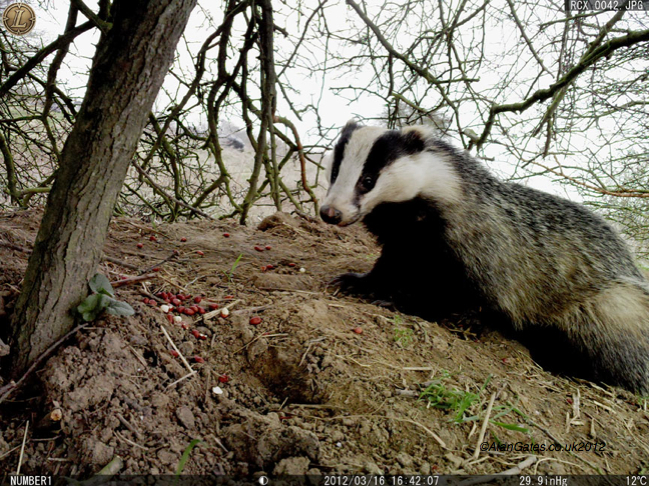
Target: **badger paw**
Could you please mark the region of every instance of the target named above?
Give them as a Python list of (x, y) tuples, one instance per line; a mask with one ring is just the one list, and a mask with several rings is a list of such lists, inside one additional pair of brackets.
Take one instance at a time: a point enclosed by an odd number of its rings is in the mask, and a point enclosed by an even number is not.
[(342, 291), (348, 293), (353, 293), (368, 294), (372, 292), (371, 285), (367, 274), (353, 273), (350, 272), (340, 275), (329, 282), (328, 286), (338, 287)]

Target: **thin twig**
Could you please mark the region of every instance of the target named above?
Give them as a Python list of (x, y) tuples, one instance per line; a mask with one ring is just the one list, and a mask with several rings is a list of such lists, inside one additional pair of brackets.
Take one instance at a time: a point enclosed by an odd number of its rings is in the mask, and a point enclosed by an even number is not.
[(173, 341), (164, 326), (160, 325), (162, 326), (160, 326), (164, 334), (174, 350), (179, 354), (179, 356), (183, 362), (190, 372), (192, 374), (196, 372), (196, 371), (192, 369), (190, 365)]
[(17, 477), (20, 473), (20, 471), (23, 459), (27, 435), (29, 427), (29, 420), (27, 420), (25, 427), (24, 435), (21, 448), (18, 465), (17, 468), (16, 473)]

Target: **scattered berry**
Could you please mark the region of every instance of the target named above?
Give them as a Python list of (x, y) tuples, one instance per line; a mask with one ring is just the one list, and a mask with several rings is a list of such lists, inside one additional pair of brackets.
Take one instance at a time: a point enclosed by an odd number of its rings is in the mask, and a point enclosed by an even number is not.
[(152, 235), (151, 237), (150, 235), (150, 241), (154, 241), (153, 242), (157, 241), (157, 238), (156, 237)]
[(166, 316), (169, 322), (172, 323), (174, 322), (175, 318), (173, 315), (169, 314), (166, 315)]
[(229, 379), (228, 375), (224, 374), (220, 376), (219, 375), (218, 381), (222, 383), (226, 383), (230, 380)]
[(155, 267), (151, 270), (154, 272), (159, 272), (160, 270), (160, 268), (159, 267)]
[(288, 266), (291, 267), (295, 267), (296, 265), (297, 264), (290, 262), (292, 263), (288, 263)]
[(141, 247), (142, 249), (144, 245), (142, 243), (138, 243), (137, 246), (137, 248), (141, 249)]
[(201, 302), (202, 298), (199, 296), (198, 296), (193, 299), (196, 304), (197, 302), (197, 304)]
[(210, 303), (209, 305), (209, 309), (212, 310), (217, 310), (219, 307), (219, 305), (215, 303)]
[(148, 298), (145, 298), (141, 301), (145, 304), (148, 304), (149, 303), (149, 299)]
[(221, 311), (221, 315), (223, 318), (227, 318), (229, 316), (229, 312), (230, 313), (228, 308), (223, 308)]
[(200, 256), (204, 256), (204, 252), (199, 250), (195, 252)]
[(195, 314), (195, 311), (193, 309), (189, 308), (185, 308), (184, 313), (186, 315), (191, 316)]
[(226, 295), (224, 298), (224, 299), (229, 300), (234, 299), (234, 296), (230, 295)]
[(198, 307), (198, 311), (201, 315), (206, 313), (206, 309), (202, 307)]
[(251, 325), (258, 325), (262, 322), (262, 318), (257, 316), (256, 317), (252, 317), (249, 322), (250, 322)]
[(269, 245), (266, 245), (265, 248), (266, 250), (270, 250), (273, 248)]
[(157, 306), (157, 302), (155, 300), (151, 299), (149, 301), (149, 305), (154, 307)]
[(181, 253), (177, 250), (175, 248), (173, 251), (173, 254), (177, 256), (178, 255)]
[(182, 237), (180, 241), (182, 242), (186, 242), (187, 240), (187, 238), (183, 237)]
[(184, 322), (181, 324), (181, 328), (185, 330), (188, 330), (189, 328), (189, 326), (185, 323)]
[(205, 360), (202, 357), (198, 356), (194, 356), (194, 358), (193, 358), (196, 363), (204, 363)]
[(170, 354), (174, 357), (179, 357), (179, 353), (175, 350), (170, 350)]
[(225, 238), (229, 238), (230, 236), (230, 234), (228, 233), (223, 233), (223, 235)]
[(264, 251), (264, 248), (260, 246), (256, 246), (253, 248), (257, 251), (262, 252)]
[(192, 335), (196, 338), (199, 338), (201, 334), (198, 330), (195, 329), (191, 331)]
[(362, 334), (363, 332), (362, 328), (361, 327), (357, 327), (353, 329), (353, 332), (357, 334)]
[(273, 268), (275, 267), (271, 264), (267, 264), (269, 265), (266, 265), (266, 269), (269, 270), (275, 269)]

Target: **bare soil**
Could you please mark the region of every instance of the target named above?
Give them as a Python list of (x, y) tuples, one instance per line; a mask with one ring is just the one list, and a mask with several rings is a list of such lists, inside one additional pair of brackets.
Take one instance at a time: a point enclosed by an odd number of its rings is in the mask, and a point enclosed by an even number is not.
[[(137, 313), (129, 318), (106, 316), (80, 330), (54, 352), (44, 365), (0, 406), (0, 472), (16, 472), (26, 426), (29, 421), (20, 472), (90, 477), (109, 463), (122, 474), (174, 474), (192, 440), (200, 440), (182, 469), (183, 474), (226, 474), (241, 477), (263, 472), (270, 474), (378, 473), (383, 474), (493, 474), (523, 465), (527, 474), (633, 474), (646, 472), (649, 465), (649, 417), (644, 400), (625, 391), (552, 375), (539, 367), (520, 344), (482, 327), (475, 318), (437, 323), (386, 309), (336, 292), (325, 284), (341, 272), (370, 270), (380, 250), (361, 226), (342, 229), (279, 213), (264, 220), (258, 228), (239, 226), (231, 221), (202, 221), (158, 226), (132, 219), (114, 218), (104, 253), (143, 270), (159, 264), (155, 279), (117, 289), (118, 298), (131, 304)], [(0, 214), (0, 334), (4, 334), (26, 265), (30, 249), (42, 214), (37, 210)], [(230, 309), (229, 317), (183, 316), (183, 324), (170, 323), (159, 307), (143, 304), (143, 298), (162, 291), (202, 296), (205, 308), (208, 301)], [(98, 268), (114, 282), (139, 272), (105, 261)], [(476, 450), (482, 433), (489, 444), (518, 444), (515, 451)], [(195, 373), (175, 356), (163, 327)], [(576, 450), (549, 451), (553, 444), (576, 445)], [(61, 421), (50, 419), (52, 410), (62, 411)], [(250, 324), (251, 317), (261, 317), (260, 325)]]

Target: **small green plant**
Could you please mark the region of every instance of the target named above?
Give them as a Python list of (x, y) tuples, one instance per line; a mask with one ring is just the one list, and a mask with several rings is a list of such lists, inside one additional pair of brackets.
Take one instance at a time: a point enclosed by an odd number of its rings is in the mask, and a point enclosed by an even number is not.
[(224, 272), (227, 278), (228, 282), (231, 282), (232, 276), (233, 275), (243, 256), (243, 254), (239, 254), (239, 255), (233, 264), (231, 268), (229, 273)]
[(479, 395), (471, 392), (463, 391), (447, 387), (444, 383), (450, 376), (449, 372), (443, 371), (441, 378), (432, 381), (420, 395), (420, 399), (426, 399), (431, 407), (441, 409), (450, 410), (456, 412), (453, 419), (454, 422), (459, 423), (463, 421), (465, 412), (479, 399)]
[(401, 348), (406, 348), (411, 344), (414, 339), (414, 333), (412, 329), (403, 327), (400, 327), (403, 322), (402, 318), (396, 314), (393, 318), (394, 328), (394, 339)]
[(101, 313), (105, 311), (110, 314), (120, 316), (129, 316), (135, 314), (134, 310), (128, 303), (116, 300), (114, 291), (107, 277), (102, 274), (97, 274), (89, 281), (89, 286), (92, 293), (77, 307), (77, 311), (81, 314), (83, 320), (87, 322), (94, 321)]
[(180, 476), (185, 467), (187, 462), (194, 447), (198, 445), (201, 441), (198, 439), (193, 439), (190, 443), (186, 448), (183, 453), (178, 464), (175, 475)]

